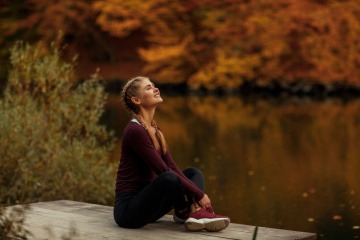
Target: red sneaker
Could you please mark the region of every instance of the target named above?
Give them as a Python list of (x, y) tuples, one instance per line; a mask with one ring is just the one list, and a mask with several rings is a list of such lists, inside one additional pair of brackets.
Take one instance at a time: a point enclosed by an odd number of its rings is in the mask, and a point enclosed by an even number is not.
[(211, 232), (215, 232), (223, 230), (229, 226), (230, 222), (230, 218), (225, 216), (217, 215), (214, 213), (210, 212), (205, 209), (200, 209), (200, 210), (193, 212), (189, 214), (189, 218), (185, 221), (185, 228), (189, 231), (199, 231), (204, 229), (207, 231)]

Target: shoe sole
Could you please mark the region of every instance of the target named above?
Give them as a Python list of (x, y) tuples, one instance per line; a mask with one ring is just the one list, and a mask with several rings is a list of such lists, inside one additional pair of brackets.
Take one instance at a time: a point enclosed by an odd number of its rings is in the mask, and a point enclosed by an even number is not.
[(185, 228), (189, 231), (200, 231), (205, 229), (207, 231), (212, 232), (216, 232), (221, 231), (228, 227), (231, 221), (227, 218), (218, 218), (210, 219), (204, 218), (199, 220), (193, 218), (189, 218), (185, 223)]

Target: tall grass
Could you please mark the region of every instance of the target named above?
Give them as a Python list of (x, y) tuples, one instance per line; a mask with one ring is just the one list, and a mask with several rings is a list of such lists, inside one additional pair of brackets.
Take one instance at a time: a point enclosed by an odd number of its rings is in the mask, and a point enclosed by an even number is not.
[(97, 72), (89, 80), (78, 82), (74, 73), (74, 63), (67, 63), (62, 61), (60, 52), (54, 46), (47, 52), (41, 45), (33, 46), (19, 42), (11, 48), (10, 55), (11, 66), (7, 84), (0, 101), (0, 163), (1, 167), (0, 184), (0, 204), (7, 205), (57, 199), (66, 199), (106, 204), (111, 204), (113, 200), (114, 184), (114, 174), (112, 164), (109, 160), (110, 152), (114, 144), (114, 137), (98, 122), (103, 112), (106, 96)]

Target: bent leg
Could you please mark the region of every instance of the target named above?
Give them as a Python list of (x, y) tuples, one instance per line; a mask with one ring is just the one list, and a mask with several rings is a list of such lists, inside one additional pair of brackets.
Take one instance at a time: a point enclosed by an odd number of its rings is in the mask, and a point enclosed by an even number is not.
[(125, 211), (123, 211), (120, 221), (117, 222), (121, 227), (132, 228), (138, 228), (155, 221), (169, 211), (174, 207), (178, 209), (184, 209), (186, 206), (184, 195), (184, 189), (177, 175), (172, 172), (166, 172), (161, 174), (131, 199), (128, 203)]
[(196, 184), (198, 188), (204, 192), (205, 190), (205, 188), (204, 177), (202, 173), (199, 169), (192, 167), (190, 168), (188, 168), (183, 171), (184, 175), (190, 180)]

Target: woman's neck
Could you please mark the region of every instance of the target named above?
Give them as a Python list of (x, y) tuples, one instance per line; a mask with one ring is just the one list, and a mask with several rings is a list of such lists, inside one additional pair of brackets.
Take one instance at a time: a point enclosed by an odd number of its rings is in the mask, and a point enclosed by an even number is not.
[(155, 109), (151, 110), (149, 110), (141, 109), (138, 115), (141, 119), (144, 124), (150, 129), (151, 127), (151, 123), (153, 119), (153, 117), (155, 113)]

